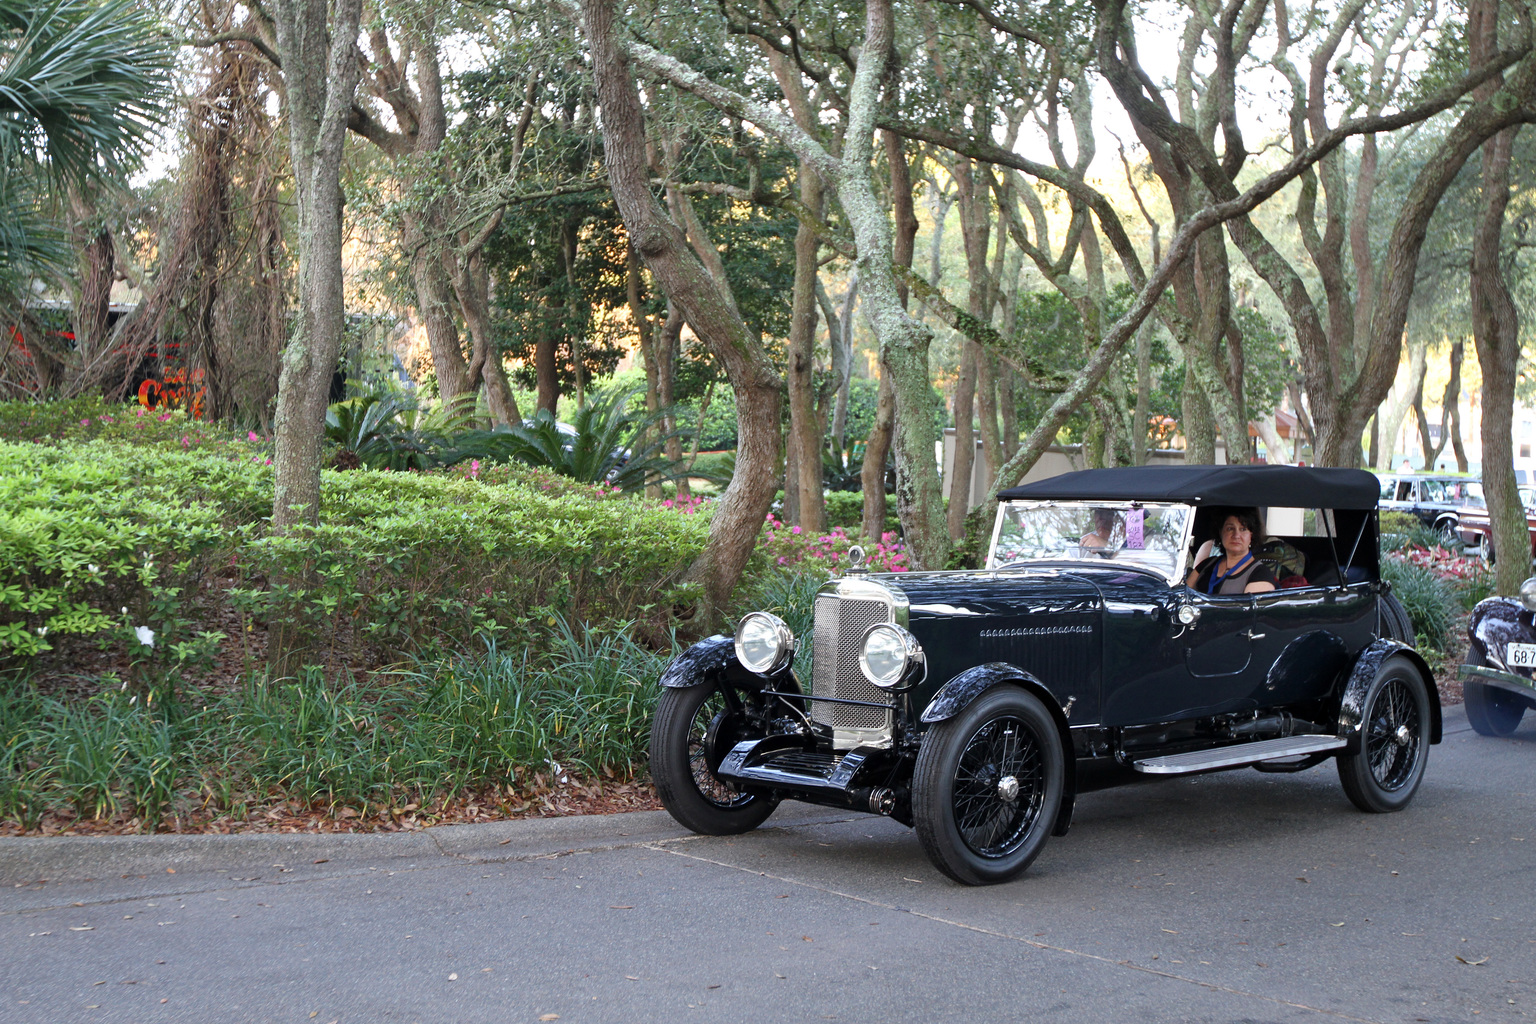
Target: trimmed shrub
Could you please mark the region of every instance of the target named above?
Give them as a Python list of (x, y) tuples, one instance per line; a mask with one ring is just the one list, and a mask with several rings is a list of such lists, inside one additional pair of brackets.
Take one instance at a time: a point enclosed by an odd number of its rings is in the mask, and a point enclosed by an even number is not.
[[(654, 503), (619, 498), (603, 486), (579, 485), (509, 466), (481, 474), (472, 466), (441, 474), (361, 472), (323, 474), (321, 525), (314, 531), (276, 539), (265, 532), (272, 501), (272, 472), (265, 455), (244, 443), (225, 442), (216, 450), (96, 441), (84, 444), (0, 443), (0, 662), (29, 661), (71, 633), (170, 667), (198, 655), (198, 599), (229, 600), (244, 617), (295, 625), (331, 654), (362, 648), (399, 652), (428, 649), (449, 637), (456, 647), (475, 632), (523, 628), (561, 613), (594, 624), (647, 616), (690, 597), (675, 582), (707, 539), (708, 515), (681, 516)], [(215, 574), (228, 582), (211, 589)]]

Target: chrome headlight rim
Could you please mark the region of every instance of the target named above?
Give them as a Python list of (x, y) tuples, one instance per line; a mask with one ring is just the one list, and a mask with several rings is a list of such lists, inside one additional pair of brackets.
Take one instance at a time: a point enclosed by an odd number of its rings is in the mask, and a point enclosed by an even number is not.
[[(749, 613), (740, 620), (734, 635), (734, 648), (738, 662), (749, 671), (761, 675), (771, 675), (780, 671), (792, 660), (794, 653), (794, 635), (782, 619), (771, 613), (758, 611)], [(750, 659), (744, 646), (744, 636), (747, 630), (758, 628), (760, 624), (767, 627), (770, 632), (773, 653), (771, 658), (754, 662)]]
[[(878, 688), (896, 691), (908, 689), (916, 683), (919, 669), (924, 667), (925, 657), (920, 644), (909, 631), (893, 623), (876, 623), (866, 632), (860, 646), (858, 659), (860, 670), (866, 680)], [(901, 656), (896, 669), (878, 673), (871, 666), (871, 641), (887, 643), (886, 655), (893, 651)]]
[(1523, 608), (1536, 614), (1536, 575), (1525, 580), (1521, 585), (1518, 599)]

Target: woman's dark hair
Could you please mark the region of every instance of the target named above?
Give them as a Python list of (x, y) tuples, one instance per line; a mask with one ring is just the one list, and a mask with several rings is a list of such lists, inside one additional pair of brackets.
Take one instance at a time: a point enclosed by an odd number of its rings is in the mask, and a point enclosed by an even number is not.
[(1232, 508), (1216, 509), (1210, 523), (1211, 533), (1219, 546), (1221, 536), (1221, 531), (1226, 519), (1235, 516), (1252, 535), (1250, 550), (1255, 550), (1266, 540), (1261, 517), (1256, 507), (1233, 507)]

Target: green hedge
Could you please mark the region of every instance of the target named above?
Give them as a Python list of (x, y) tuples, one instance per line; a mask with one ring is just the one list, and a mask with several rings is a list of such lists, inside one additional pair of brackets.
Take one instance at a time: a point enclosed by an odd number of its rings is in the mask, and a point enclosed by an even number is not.
[[(247, 621), (290, 622), (329, 651), (371, 645), (398, 652), (429, 648), (446, 639), (459, 647), (474, 632), (520, 627), (559, 614), (594, 623), (631, 619), (679, 598), (675, 581), (706, 540), (707, 518), (509, 468), (469, 479), (470, 470), (435, 475), (357, 471), (323, 476), (321, 524), (312, 534), (282, 538), (267, 536), (273, 473), (261, 448), (227, 440), (204, 448), (97, 441), (82, 443), (0, 443), (0, 664), (44, 654), (64, 635), (85, 636), (144, 658), (183, 660), (198, 654), (194, 647), (208, 607), (228, 600)], [(141, 643), (141, 627), (155, 632), (153, 648)]]

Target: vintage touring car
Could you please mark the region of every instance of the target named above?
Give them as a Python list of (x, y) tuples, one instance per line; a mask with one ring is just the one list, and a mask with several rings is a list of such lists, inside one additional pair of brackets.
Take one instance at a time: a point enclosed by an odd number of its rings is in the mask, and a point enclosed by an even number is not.
[[(1290, 467), (1190, 467), (1088, 469), (1003, 491), (983, 570), (877, 575), (855, 570), (826, 584), (816, 596), (810, 637), (797, 637), (769, 611), (748, 613), (731, 636), (713, 636), (684, 651), (665, 671), (651, 742), (651, 770), (663, 803), (682, 825), (704, 834), (735, 834), (755, 828), (786, 798), (886, 815), (914, 828), (934, 865), (960, 883), (985, 884), (1013, 879), (1036, 858), (1048, 836), (1066, 834), (1079, 790), (1141, 776), (1173, 776), (1250, 766), (1269, 772), (1300, 771), (1334, 758), (1346, 796), (1365, 812), (1395, 811), (1411, 801), (1440, 732), (1439, 700), (1432, 674), (1412, 645), (1408, 618), (1378, 574), (1377, 480), (1365, 471)], [(1222, 543), (1248, 543), (1265, 581), (1233, 592), (1191, 578), (1201, 542), (1249, 527), (1261, 528)], [(793, 665), (797, 644), (812, 645), (810, 679), (798, 679)]]

